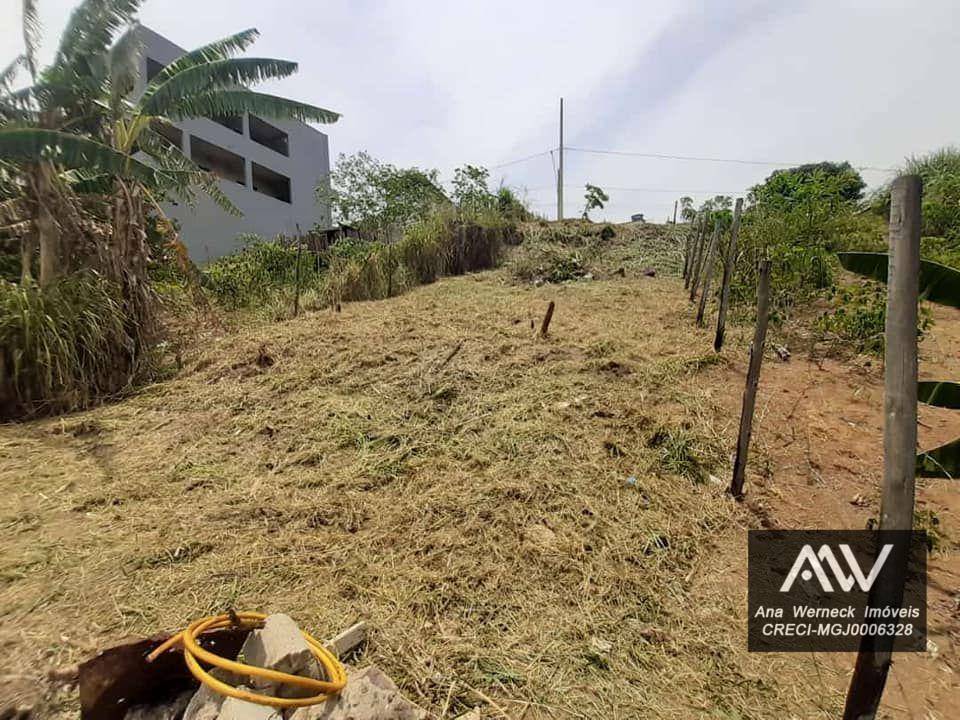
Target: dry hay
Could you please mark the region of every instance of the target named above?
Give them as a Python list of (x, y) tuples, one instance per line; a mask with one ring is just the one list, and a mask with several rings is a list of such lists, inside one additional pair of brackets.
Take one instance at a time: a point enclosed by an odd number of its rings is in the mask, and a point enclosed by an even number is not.
[[(690, 584), (710, 562), (711, 539), (749, 521), (716, 485), (665, 461), (665, 451), (721, 472), (731, 424), (717, 415), (712, 387), (700, 381), (710, 341), (691, 326), (675, 279), (632, 278), (540, 288), (518, 287), (501, 271), (440, 281), (388, 301), (346, 304), (341, 315), (327, 311), (217, 340), (178, 377), (125, 402), (74, 416), (0, 429), (0, 528), (1, 675), (66, 663), (130, 634), (149, 634), (228, 607), (287, 612), (316, 633), (327, 636), (363, 617), (374, 631), (360, 664), (376, 662), (418, 703), (449, 718), (478, 703), (514, 718), (565, 717), (815, 717), (797, 701), (818, 691), (781, 680), (777, 662), (745, 654), (739, 595), (718, 595), (715, 606), (691, 605)], [(548, 299), (558, 302), (548, 339), (533, 336)], [(75, 712), (70, 694), (48, 695), (47, 715)]]

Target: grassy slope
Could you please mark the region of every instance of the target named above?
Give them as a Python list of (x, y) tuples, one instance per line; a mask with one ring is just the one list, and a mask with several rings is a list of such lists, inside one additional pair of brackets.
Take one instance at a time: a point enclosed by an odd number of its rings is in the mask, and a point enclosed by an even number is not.
[[(786, 675), (787, 660), (745, 654), (741, 596), (734, 592), (691, 605), (691, 578), (711, 562), (711, 538), (753, 522), (713, 484), (693, 481), (707, 470), (723, 468), (733, 428), (711, 385), (702, 381), (703, 368), (745, 356), (746, 333), (734, 328), (726, 354), (715, 360), (707, 332), (695, 330), (676, 278), (643, 278), (633, 269), (647, 263), (649, 237), (639, 250), (621, 244), (611, 265), (629, 268), (624, 279), (597, 271), (597, 280), (536, 288), (514, 283), (506, 270), (443, 280), (389, 301), (347, 304), (340, 315), (325, 311), (220, 339), (175, 378), (121, 403), (69, 417), (0, 428), (0, 647), (0, 675), (71, 661), (127, 635), (151, 633), (227, 607), (287, 611), (321, 637), (364, 617), (375, 630), (361, 664), (379, 663), (423, 706), (454, 717), (483, 692), (517, 717), (746, 717), (833, 716), (836, 695), (812, 712), (797, 701), (823, 692), (810, 666)], [(536, 339), (532, 330), (550, 299), (558, 303), (549, 339)], [(614, 644), (609, 657), (596, 650), (594, 639)], [(67, 712), (72, 701), (60, 695), (48, 701)]]

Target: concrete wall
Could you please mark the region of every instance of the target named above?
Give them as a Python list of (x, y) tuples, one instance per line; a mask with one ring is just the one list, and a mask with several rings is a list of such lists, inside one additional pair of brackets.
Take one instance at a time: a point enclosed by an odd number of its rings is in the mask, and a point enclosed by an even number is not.
[[(305, 232), (317, 224), (327, 228), (330, 224), (329, 205), (316, 202), (314, 189), (329, 176), (329, 152), (327, 135), (305, 124), (263, 118), (266, 122), (285, 131), (289, 137), (289, 157), (249, 139), (249, 117), (244, 115), (242, 135), (216, 122), (203, 118), (180, 121), (177, 125), (183, 132), (183, 151), (189, 158), (191, 135), (244, 157), (246, 185), (220, 179), (220, 188), (243, 213), (242, 217), (231, 216), (222, 210), (206, 195), (199, 194), (194, 208), (182, 203), (167, 204), (164, 210), (181, 224), (182, 238), (195, 262), (203, 263), (234, 251), (240, 247), (237, 236), (244, 233), (254, 233), (268, 238), (280, 234), (296, 234), (297, 224)], [(145, 88), (147, 57), (166, 65), (184, 53), (183, 49), (151, 30), (143, 28), (145, 50), (141, 65), (141, 81), (137, 94)], [(291, 204), (254, 190), (252, 184), (252, 162), (290, 178)]]

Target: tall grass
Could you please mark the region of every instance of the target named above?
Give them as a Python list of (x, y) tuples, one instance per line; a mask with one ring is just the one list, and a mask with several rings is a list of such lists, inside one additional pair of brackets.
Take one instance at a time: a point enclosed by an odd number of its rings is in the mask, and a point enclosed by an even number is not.
[(9, 419), (18, 416), (75, 409), (122, 390), (149, 366), (149, 359), (137, 356), (137, 343), (124, 310), (120, 290), (96, 275), (78, 275), (63, 280), (56, 286), (42, 290), (32, 283), (20, 285), (0, 280), (0, 418)]
[(505, 236), (512, 234), (512, 225), (494, 213), (481, 216), (472, 216), (466, 221), (447, 210), (438, 210), (411, 226), (400, 241), (391, 244), (371, 243), (358, 250), (352, 247), (348, 252), (336, 244), (328, 253), (328, 282), (331, 304), (338, 305), (341, 301), (379, 299), (394, 295), (418, 284), (429, 284), (442, 275), (456, 275), (495, 267), (499, 261)]
[[(292, 285), (296, 282), (297, 248), (277, 240), (266, 241), (256, 236), (244, 236), (245, 246), (241, 251), (216, 260), (203, 270), (203, 285), (221, 304), (230, 309), (241, 309), (264, 303), (277, 289)], [(305, 258), (301, 257), (301, 283), (310, 284), (316, 273), (315, 265), (309, 255)]]
[[(401, 239), (394, 243), (372, 242), (349, 238), (339, 241), (319, 256), (305, 251), (301, 259), (300, 282), (303, 295), (309, 299), (303, 307), (338, 306), (344, 301), (376, 300), (393, 296), (417, 285), (430, 283), (444, 275), (456, 275), (495, 267), (499, 262), (503, 245), (517, 236), (515, 226), (494, 211), (472, 214), (466, 217), (449, 209), (440, 208), (409, 227)], [(220, 259), (209, 265), (203, 272), (204, 285), (220, 304), (230, 310), (253, 309), (270, 312), (279, 302), (285, 305), (296, 281), (297, 248), (280, 242), (248, 238), (246, 247), (238, 253)]]

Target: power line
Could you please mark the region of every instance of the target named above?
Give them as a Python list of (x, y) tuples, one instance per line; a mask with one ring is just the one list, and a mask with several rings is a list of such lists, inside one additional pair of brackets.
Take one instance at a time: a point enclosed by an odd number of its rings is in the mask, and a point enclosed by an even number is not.
[(489, 169), (496, 169), (516, 164), (550, 154), (553, 150), (548, 150), (502, 163), (490, 166)]
[[(805, 163), (767, 161), (727, 158), (674, 155), (655, 153), (647, 153), (624, 151), (579, 148), (567, 146), (566, 150), (590, 154), (595, 154), (677, 160), (705, 162), (728, 163), (751, 165), (772, 166), (795, 167)], [(869, 166), (853, 166), (858, 170), (862, 170), (882, 172), (893, 172), (896, 168), (884, 168)]]

